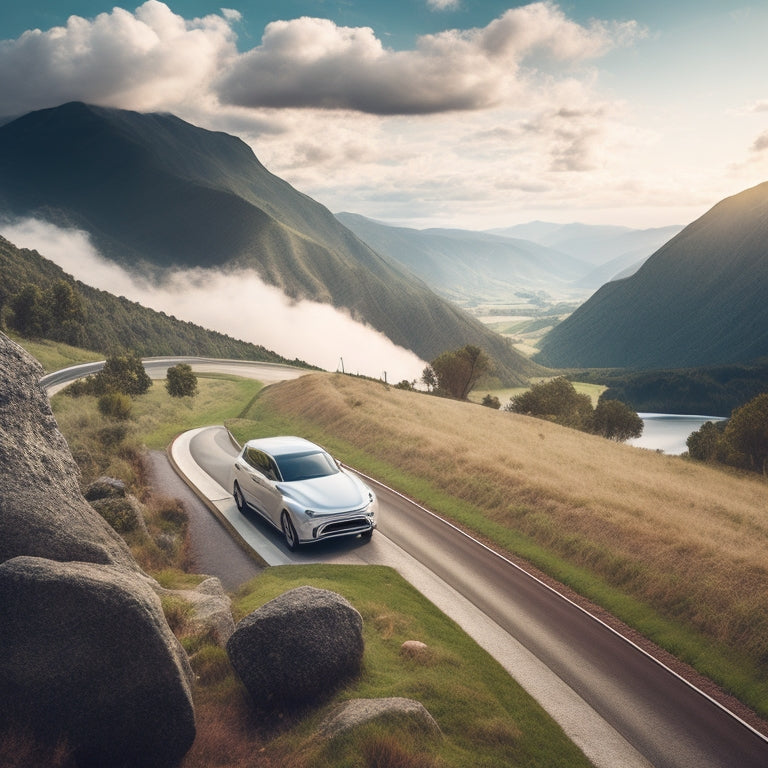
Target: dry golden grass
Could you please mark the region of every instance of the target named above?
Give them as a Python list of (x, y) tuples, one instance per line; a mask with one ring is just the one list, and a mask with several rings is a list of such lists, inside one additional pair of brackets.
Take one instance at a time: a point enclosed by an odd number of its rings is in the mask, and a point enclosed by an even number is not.
[(257, 407), (308, 422), (389, 465), (426, 480), (449, 495), (482, 510), (484, 517), (517, 531), (646, 604), (746, 656), (759, 667), (768, 667), (768, 484), (763, 477), (740, 475), (625, 445), (524, 416), (390, 388), (380, 384), (341, 375), (314, 374), (267, 389)]

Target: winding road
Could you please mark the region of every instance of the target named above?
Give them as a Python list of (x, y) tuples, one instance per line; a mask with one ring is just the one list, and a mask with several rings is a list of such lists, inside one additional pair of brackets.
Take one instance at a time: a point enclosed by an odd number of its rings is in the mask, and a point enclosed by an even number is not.
[[(325, 561), (391, 564), (474, 637), (532, 694), (599, 768), (767, 768), (768, 739), (626, 639), (539, 580), (433, 514), (386, 487), (375, 484), (380, 501), (379, 528), (370, 543), (336, 540), (304, 548), (297, 553), (288, 553), (279, 534), (257, 518), (237, 514), (229, 490), (229, 472), (236, 449), (223, 426), (197, 430), (186, 439), (185, 451), (201, 476), (199, 491), (216, 502), (217, 509), (244, 540), (256, 543), (268, 563)], [(234, 363), (240, 374), (271, 381), (302, 373), (295, 369)], [(159, 379), (161, 369), (180, 360), (147, 361), (149, 375)], [(222, 370), (216, 362), (185, 359), (197, 370)], [(61, 378), (44, 382), (45, 387), (61, 385)], [(231, 373), (233, 363), (224, 363), (225, 372)]]

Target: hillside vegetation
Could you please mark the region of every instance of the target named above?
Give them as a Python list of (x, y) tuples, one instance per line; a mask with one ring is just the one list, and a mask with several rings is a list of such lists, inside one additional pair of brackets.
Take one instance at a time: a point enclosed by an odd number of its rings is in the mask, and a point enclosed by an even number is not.
[(88, 286), (74, 279), (52, 262), (33, 250), (18, 249), (0, 235), (0, 273), (4, 279), (0, 289), (0, 328), (3, 324), (3, 303), (10, 305), (12, 298), (26, 286), (34, 285), (42, 292), (50, 291), (60, 280), (72, 287), (81, 300), (83, 317), (76, 330), (76, 338), (56, 338), (61, 328), (50, 328), (47, 335), (59, 341), (75, 342), (79, 346), (106, 355), (116, 350), (129, 349), (143, 356), (188, 355), (299, 364), (308, 368), (302, 361), (290, 361), (260, 345), (251, 344), (147, 308), (137, 303)]
[(267, 431), (298, 432), (320, 441), (350, 464), (383, 480), (511, 552), (521, 555), (608, 609), (731, 690), (766, 715), (768, 709), (768, 570), (764, 561), (768, 538), (765, 479), (731, 474), (672, 457), (627, 446), (528, 417), (396, 389), (340, 375), (313, 374), (266, 389), (247, 414), (249, 420), (229, 423), (240, 439)]
[(400, 264), (375, 252), (336, 220), (326, 208), (267, 171), (246, 143), (230, 135), (200, 129), (169, 114), (147, 114), (74, 103), (31, 113), (0, 127), (0, 215), (33, 217), (87, 231), (103, 255), (146, 277), (173, 267), (255, 271), (262, 280), (295, 299), (304, 298), (339, 306), (426, 361), (468, 342), (482, 347), (496, 360), (498, 377), (507, 385), (522, 383), (540, 368), (513, 349), (506, 340), (437, 295)]
[(640, 369), (694, 367), (751, 362), (768, 354), (768, 203), (768, 182), (722, 201), (653, 254), (633, 276), (607, 284), (543, 339), (536, 360), (543, 364), (558, 367), (636, 368)]

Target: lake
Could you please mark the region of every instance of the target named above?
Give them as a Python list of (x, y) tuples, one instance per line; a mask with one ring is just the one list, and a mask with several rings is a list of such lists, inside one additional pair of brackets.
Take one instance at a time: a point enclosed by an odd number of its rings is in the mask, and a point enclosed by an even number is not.
[(698, 430), (706, 421), (722, 421), (723, 417), (645, 413), (638, 413), (644, 423), (642, 437), (628, 440), (627, 444), (649, 449), (662, 451), (667, 454), (677, 455), (687, 451), (686, 440), (691, 433)]

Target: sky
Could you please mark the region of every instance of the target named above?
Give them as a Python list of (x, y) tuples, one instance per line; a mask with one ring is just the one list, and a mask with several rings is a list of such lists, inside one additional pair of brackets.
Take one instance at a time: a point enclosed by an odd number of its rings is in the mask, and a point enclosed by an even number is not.
[(235, 134), (246, 140), (268, 169), (334, 211), (349, 211), (401, 226), (488, 229), (537, 220), (646, 227), (689, 223), (722, 199), (768, 179), (768, 2), (697, 0), (570, 0), (530, 3), (490, 0), (228, 0), (226, 7), (203, 0), (152, 0), (139, 4), (92, 0), (0, 4), (0, 116), (10, 116), (75, 100), (128, 109), (171, 112), (199, 126)]
[[(224, 6), (204, 0), (151, 0), (114, 6), (114, 0), (27, 0), (0, 3), (0, 120), (75, 100), (144, 112), (170, 112), (198, 126), (240, 136), (269, 170), (335, 212), (347, 211), (406, 227), (499, 228), (534, 221), (620, 225), (639, 228), (688, 224), (724, 198), (768, 179), (768, 4), (763, 0), (568, 0), (527, 3), (493, 0), (231, 0)], [(333, 371), (343, 362), (345, 370), (395, 381), (419, 379), (425, 362), (337, 310), (307, 302), (291, 302), (255, 277), (177, 272), (163, 286), (141, 283), (99, 257), (83, 233), (62, 231), (41, 222), (23, 221), (1, 226), (1, 234), (20, 247), (35, 248), (81, 281)], [(230, 311), (235, 295), (249, 311)]]

